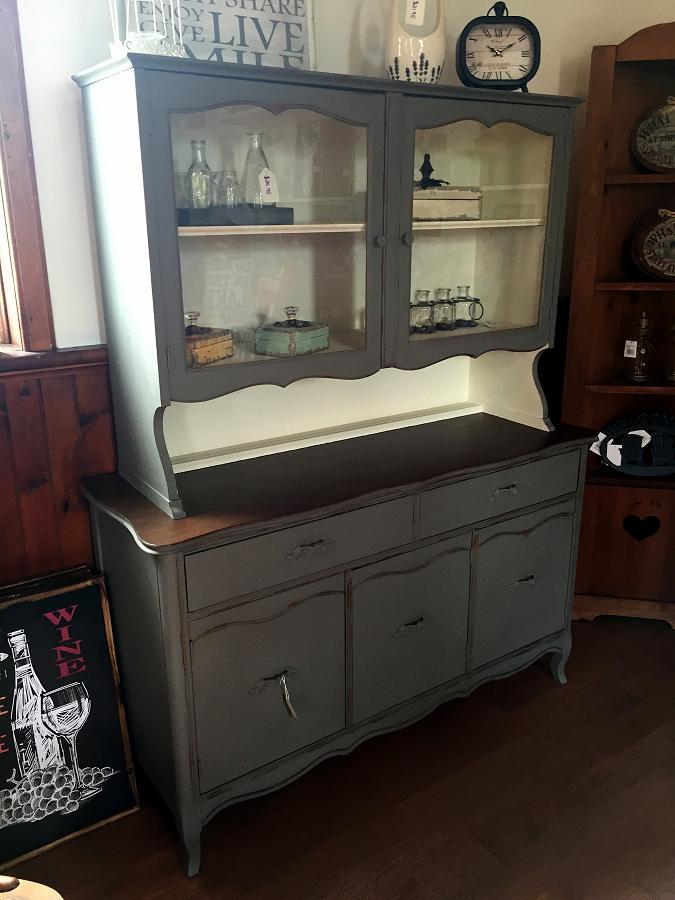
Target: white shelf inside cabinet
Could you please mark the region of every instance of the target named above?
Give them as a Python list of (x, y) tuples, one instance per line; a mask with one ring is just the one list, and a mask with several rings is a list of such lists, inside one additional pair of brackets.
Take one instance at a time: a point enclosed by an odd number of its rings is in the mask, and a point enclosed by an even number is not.
[(347, 233), (364, 233), (366, 229), (365, 223), (311, 223), (307, 224), (236, 226), (184, 226), (178, 227), (178, 236), (183, 237), (212, 237), (235, 236), (270, 235), (332, 234)]
[(464, 220), (436, 221), (413, 221), (413, 231), (465, 230), (487, 229), (533, 227), (545, 225), (545, 219), (540, 218), (524, 219)]

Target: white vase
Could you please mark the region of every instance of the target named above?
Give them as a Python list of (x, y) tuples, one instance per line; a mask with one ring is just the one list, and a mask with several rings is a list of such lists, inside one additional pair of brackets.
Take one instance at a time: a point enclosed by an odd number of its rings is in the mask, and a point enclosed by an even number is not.
[(446, 43), (445, 24), (445, 14), (443, 0), (426, 0), (422, 24), (406, 24), (406, 14), (409, 8), (409, 0), (392, 0), (387, 57), (387, 73), (391, 79), (425, 83), (434, 83), (438, 81), (442, 73), (445, 60)]

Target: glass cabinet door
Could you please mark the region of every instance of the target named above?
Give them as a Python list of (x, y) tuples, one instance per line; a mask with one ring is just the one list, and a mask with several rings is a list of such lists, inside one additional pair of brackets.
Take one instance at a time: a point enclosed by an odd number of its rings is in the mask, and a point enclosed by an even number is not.
[[(410, 179), (410, 191), (404, 191), (401, 202), (402, 248), (399, 270), (400, 295), (397, 317), (397, 355), (399, 364), (417, 366), (457, 354), (477, 355), (490, 349), (535, 349), (548, 341), (550, 307), (557, 278), (562, 186), (556, 183), (555, 153), (564, 150), (564, 119), (554, 110), (539, 110), (496, 103), (444, 105), (424, 100), (413, 104), (406, 100), (405, 135), (409, 143), (403, 153), (404, 172)], [(465, 118), (449, 120), (458, 105), (470, 107)]]
[(335, 91), (224, 80), (198, 78), (193, 86), (183, 84), (178, 97), (165, 112), (171, 143), (163, 163), (170, 173), (169, 197), (155, 195), (164, 219), (170, 221), (173, 243), (162, 262), (165, 273), (173, 250), (177, 295), (170, 307), (171, 379), (174, 399), (198, 399), (257, 383), (285, 384), (306, 376), (354, 377), (373, 373), (380, 365), (382, 234), (384, 230), (382, 196), (373, 183), (383, 170), (384, 99), (376, 95), (352, 97)]

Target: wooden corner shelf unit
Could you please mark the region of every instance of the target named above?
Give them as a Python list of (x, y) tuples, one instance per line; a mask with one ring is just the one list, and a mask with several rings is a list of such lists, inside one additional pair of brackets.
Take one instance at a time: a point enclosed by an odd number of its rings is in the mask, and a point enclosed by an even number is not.
[[(675, 323), (675, 283), (649, 281), (634, 267), (626, 250), (626, 238), (635, 220), (651, 210), (675, 206), (675, 174), (645, 172), (629, 150), (633, 128), (642, 115), (671, 96), (675, 79), (675, 22), (644, 29), (618, 46), (596, 46), (593, 52), (588, 99), (584, 157), (579, 207), (562, 420), (597, 430), (624, 416), (642, 412), (675, 413), (675, 386), (657, 377), (646, 384), (631, 384), (621, 379), (623, 342), (643, 309), (648, 314), (653, 342), (661, 357), (670, 327)], [(672, 549), (675, 543), (674, 479), (631, 478), (602, 469), (599, 462), (591, 462), (588, 473), (574, 614), (591, 620), (601, 613), (663, 619), (675, 627), (675, 572)], [(658, 530), (646, 537), (632, 537), (626, 529), (632, 518), (658, 520)]]

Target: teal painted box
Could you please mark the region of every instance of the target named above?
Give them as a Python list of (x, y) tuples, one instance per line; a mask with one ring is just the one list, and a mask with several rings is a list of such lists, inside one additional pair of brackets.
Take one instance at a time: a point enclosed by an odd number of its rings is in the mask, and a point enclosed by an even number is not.
[(286, 307), (285, 311), (287, 316), (287, 320), (262, 326), (255, 330), (255, 352), (260, 355), (283, 357), (305, 355), (327, 350), (329, 346), (329, 330), (327, 326), (312, 322), (297, 319), (298, 307)]

